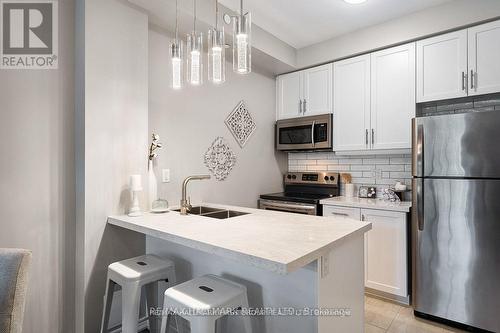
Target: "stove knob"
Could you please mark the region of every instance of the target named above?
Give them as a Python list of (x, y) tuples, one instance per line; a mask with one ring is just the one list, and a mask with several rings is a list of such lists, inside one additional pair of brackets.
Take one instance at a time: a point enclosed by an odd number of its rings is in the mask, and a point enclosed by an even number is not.
[(287, 176), (287, 179), (291, 179), (292, 177), (289, 173)]
[(327, 177), (326, 175), (324, 178), (325, 181), (328, 181), (329, 179), (328, 175)]
[(333, 181), (335, 180), (335, 177), (334, 176), (330, 176), (330, 180)]
[(292, 175), (292, 179), (295, 180), (297, 178), (296, 175)]

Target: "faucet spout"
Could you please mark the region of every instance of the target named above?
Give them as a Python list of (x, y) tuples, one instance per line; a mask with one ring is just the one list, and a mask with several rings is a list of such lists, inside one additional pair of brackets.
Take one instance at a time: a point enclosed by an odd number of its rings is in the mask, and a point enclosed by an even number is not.
[(189, 176), (184, 179), (182, 186), (182, 197), (180, 203), (180, 214), (183, 215), (187, 215), (191, 208), (190, 202), (187, 199), (187, 187), (188, 183), (192, 180), (200, 180), (209, 179), (212, 177), (209, 175), (192, 175), (194, 176)]

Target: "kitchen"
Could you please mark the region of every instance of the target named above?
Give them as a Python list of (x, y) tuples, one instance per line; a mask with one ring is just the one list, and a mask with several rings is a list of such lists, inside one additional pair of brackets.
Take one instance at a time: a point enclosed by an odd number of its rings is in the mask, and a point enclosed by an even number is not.
[[(193, 1), (91, 0), (83, 1), (59, 1), (59, 69), (30, 70), (0, 69), (2, 116), (2, 183), (9, 189), (3, 199), (1, 248), (26, 248), (32, 251), (23, 332), (99, 332), (108, 307), (108, 331), (130, 331), (129, 322), (138, 329), (161, 330), (162, 314), (149, 322), (143, 305), (138, 316), (121, 316), (129, 308), (131, 297), (121, 297), (127, 288), (108, 293), (110, 264), (149, 254), (175, 266), (170, 292), (209, 274), (246, 288), (248, 305), (241, 309), (335, 309), (335, 315), (279, 315), (229, 316), (216, 325), (224, 331), (242, 332), (249, 316), (251, 332), (395, 332), (500, 331), (498, 319), (499, 304), (493, 277), (499, 274), (497, 210), (494, 199), (498, 157), (493, 142), (500, 106), (500, 2), (491, 0), (419, 1), (368, 0), (357, 4), (334, 0), (308, 5), (296, 1), (288, 6), (279, 1), (219, 1), (216, 14), (215, 1)], [(210, 48), (206, 32), (218, 25), (226, 30), (224, 83), (215, 84), (214, 67), (205, 53), (196, 86), (192, 86), (194, 76), (174, 76), (175, 41), (184, 42), (182, 53), (187, 54), (186, 33), (203, 32), (202, 52)], [(252, 15), (244, 76), (233, 70), (233, 21), (242, 7)], [(188, 320), (169, 316), (169, 332), (185, 332)], [(36, 137), (21, 154), (10, 142), (24, 142), (29, 135)], [(162, 303), (167, 285), (161, 282), (153, 298)], [(193, 175), (209, 175), (211, 179), (183, 181)], [(192, 71), (192, 64), (186, 60), (181, 71)], [(28, 201), (34, 210), (25, 210)]]

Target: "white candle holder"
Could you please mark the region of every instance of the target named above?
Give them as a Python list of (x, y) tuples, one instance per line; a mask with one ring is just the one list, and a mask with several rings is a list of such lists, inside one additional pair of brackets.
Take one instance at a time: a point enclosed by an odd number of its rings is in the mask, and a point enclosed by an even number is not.
[(141, 175), (131, 175), (130, 178), (130, 189), (132, 197), (132, 204), (128, 214), (128, 216), (133, 217), (143, 216), (142, 215), (142, 211), (140, 210), (139, 201), (139, 192), (143, 191), (141, 179)]

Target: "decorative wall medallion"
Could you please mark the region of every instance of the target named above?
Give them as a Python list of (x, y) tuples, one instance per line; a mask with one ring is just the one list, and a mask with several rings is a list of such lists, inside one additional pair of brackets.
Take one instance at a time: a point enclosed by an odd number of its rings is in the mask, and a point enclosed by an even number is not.
[(229, 115), (226, 119), (225, 122), (230, 131), (240, 146), (242, 149), (256, 128), (256, 124), (248, 110), (245, 105), (244, 101), (240, 101), (233, 111)]
[(205, 154), (204, 159), (205, 164), (216, 179), (220, 181), (225, 180), (234, 166), (236, 162), (236, 156), (230, 148), (222, 137), (217, 137), (209, 148)]

